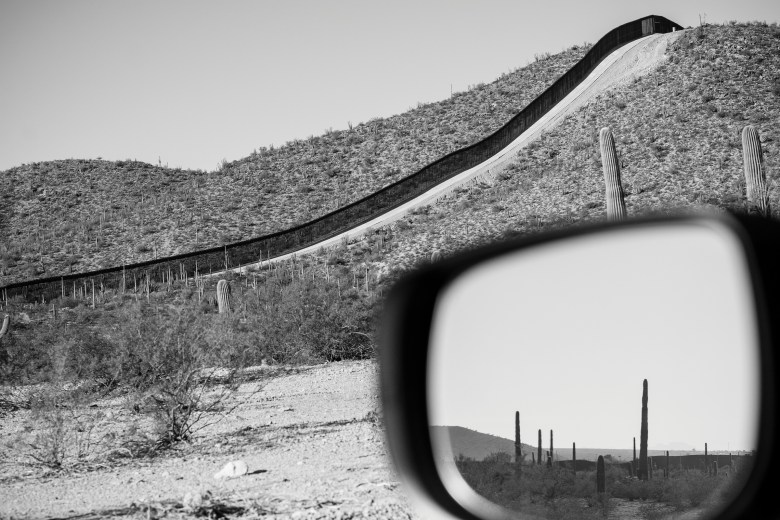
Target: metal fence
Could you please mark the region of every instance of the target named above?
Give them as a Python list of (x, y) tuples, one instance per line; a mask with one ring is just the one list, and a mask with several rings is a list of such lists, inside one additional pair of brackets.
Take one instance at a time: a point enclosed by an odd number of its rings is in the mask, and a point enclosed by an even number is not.
[(670, 32), (683, 27), (663, 17), (652, 15), (622, 25), (612, 30), (599, 40), (582, 59), (507, 123), (485, 139), (444, 156), (410, 175), (364, 198), (316, 219), (287, 230), (223, 246), (144, 262), (87, 272), (13, 283), (0, 288), (0, 296), (5, 300), (21, 296), (25, 301), (49, 301), (57, 297), (88, 293), (96, 286), (98, 290), (132, 288), (165, 281), (233, 268), (296, 251), (347, 231), (405, 203), (440, 183), (479, 164), (499, 152), (543, 116), (586, 78), (605, 57), (621, 46), (649, 34)]

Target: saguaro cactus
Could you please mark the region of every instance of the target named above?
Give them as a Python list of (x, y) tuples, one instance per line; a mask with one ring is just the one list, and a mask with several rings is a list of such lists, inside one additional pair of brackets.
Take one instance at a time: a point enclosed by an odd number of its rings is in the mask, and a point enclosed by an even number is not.
[(600, 455), (597, 460), (596, 483), (597, 493), (605, 493), (606, 489), (605, 483), (606, 479), (605, 466), (604, 457)]
[(713, 476), (717, 476), (718, 474), (718, 462), (717, 460), (713, 460), (712, 463), (712, 474)]
[(666, 451), (665, 464), (664, 478), (668, 479), (670, 476), (670, 464), (669, 451)]
[(572, 444), (572, 466), (574, 474), (576, 474), (576, 461), (577, 463), (576, 454), (576, 444), (574, 441)]
[(554, 455), (553, 446), (553, 431), (551, 428), (550, 433), (550, 455), (551, 465), (554, 461), (553, 460)]
[(221, 314), (230, 312), (230, 297), (231, 291), (229, 283), (225, 280), (220, 280), (217, 284), (217, 300), (219, 312)]
[(606, 193), (607, 213), (608, 220), (621, 220), (625, 218), (627, 214), (624, 199), (624, 193), (621, 182), (620, 168), (613, 136), (609, 127), (605, 127), (601, 129), (599, 136)]
[(520, 416), (519, 411), (516, 411), (515, 418), (515, 461), (518, 466), (521, 464), (522, 458), (522, 449), (520, 431)]
[(10, 315), (6, 314), (3, 320), (2, 327), (0, 327), (0, 342), (2, 342), (2, 338), (6, 335), (10, 327)]
[(641, 416), (640, 443), (639, 469), (638, 474), (640, 480), (647, 480), (649, 476), (648, 473), (648, 417), (648, 383), (646, 378), (643, 382), (642, 409)]
[(537, 460), (537, 464), (541, 465), (542, 463), (542, 432), (540, 428), (538, 431), (538, 441)]
[(763, 157), (761, 145), (758, 132), (753, 126), (749, 125), (743, 128), (742, 137), (744, 168), (747, 192), (748, 213), (755, 213), (767, 217), (771, 215), (768, 192), (766, 184), (766, 179), (763, 167)]

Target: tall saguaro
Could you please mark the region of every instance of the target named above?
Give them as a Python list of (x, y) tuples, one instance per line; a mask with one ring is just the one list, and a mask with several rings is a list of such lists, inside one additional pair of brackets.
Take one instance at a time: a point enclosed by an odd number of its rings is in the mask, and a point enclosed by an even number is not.
[(576, 455), (576, 444), (574, 441), (572, 444), (572, 464), (573, 472), (576, 476), (576, 466), (577, 462)]
[(554, 463), (554, 459), (553, 442), (553, 431), (551, 428), (550, 433), (550, 456), (551, 464)]
[(599, 138), (600, 142), (600, 148), (605, 182), (607, 213), (608, 220), (620, 220), (625, 219), (627, 214), (624, 199), (624, 193), (622, 188), (620, 167), (613, 136), (610, 127), (605, 127), (600, 130)]
[(638, 475), (640, 480), (648, 480), (648, 433), (648, 384), (647, 379), (644, 379), (643, 384), (642, 407), (640, 438), (640, 454)]
[(542, 464), (542, 431), (540, 428), (538, 431), (538, 443), (537, 460), (537, 464), (540, 465)]
[(753, 126), (749, 125), (743, 128), (742, 135), (743, 157), (747, 196), (748, 210), (751, 213), (755, 213), (764, 216), (771, 216), (771, 212), (765, 174), (764, 170), (762, 149), (758, 132)]
[(522, 449), (520, 431), (520, 416), (519, 411), (516, 411), (515, 420), (515, 461), (518, 466), (521, 464), (522, 458)]

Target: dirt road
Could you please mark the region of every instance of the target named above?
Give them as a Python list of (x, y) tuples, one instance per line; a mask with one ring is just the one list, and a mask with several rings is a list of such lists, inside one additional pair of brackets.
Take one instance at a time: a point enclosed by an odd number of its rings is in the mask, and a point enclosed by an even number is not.
[[(0, 471), (0, 518), (100, 517), (115, 516), (146, 518), (171, 518), (199, 515), (276, 518), (411, 518), (412, 511), (389, 464), (378, 414), (377, 364), (372, 361), (338, 363), (282, 370), (266, 380), (247, 382), (230, 398), (239, 406), (219, 422), (201, 431), (194, 442), (153, 457), (137, 457), (60, 472), (52, 472), (5, 448)], [(3, 418), (0, 434), (5, 440), (23, 434), (27, 411), (18, 411)], [(241, 459), (248, 465), (248, 474), (220, 481), (213, 477), (227, 462)], [(134, 412), (117, 400), (96, 403), (111, 413), (115, 423), (127, 420)]]

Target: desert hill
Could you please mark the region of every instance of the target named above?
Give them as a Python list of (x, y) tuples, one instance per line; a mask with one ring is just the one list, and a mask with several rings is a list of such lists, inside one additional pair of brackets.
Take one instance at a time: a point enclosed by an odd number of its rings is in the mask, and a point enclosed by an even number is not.
[[(455, 455), (478, 460), (482, 460), (492, 454), (499, 453), (505, 453), (514, 458), (514, 440), (508, 439), (458, 426), (431, 426), (431, 436), (434, 443), (439, 439), (448, 438)], [(530, 451), (536, 449), (529, 445), (523, 443), (523, 452), (527, 454), (530, 461)]]
[(780, 120), (780, 27), (757, 23), (710, 26), (671, 35), (664, 63), (650, 73), (606, 92), (521, 152), (511, 167), (497, 174), (494, 181), (475, 184), (460, 189), (454, 196), (421, 210), (399, 223), (398, 246), (384, 260), (385, 270), (403, 269), (429, 258), (432, 251), (452, 252), (503, 236), (530, 233), (556, 226), (567, 226), (604, 218), (606, 211), (598, 132), (604, 126), (611, 127), (615, 136), (629, 215), (703, 206), (740, 209), (746, 200), (740, 135), (744, 125), (755, 125), (761, 136), (768, 185), (773, 206), (778, 207)]
[(0, 286), (10, 282), (119, 265), (216, 246), (285, 229), (337, 209), (411, 173), (448, 152), (481, 139), (496, 130), (558, 78), (587, 52), (588, 46), (574, 46), (558, 54), (542, 57), (487, 84), (480, 84), (440, 102), (420, 105), (402, 114), (353, 125), (348, 130), (327, 131), (324, 135), (297, 140), (276, 148), (258, 148), (246, 157), (209, 172), (187, 170), (129, 160), (115, 161), (73, 159), (27, 164), (0, 173), (0, 181), (6, 187), (0, 200)]
[[(452, 195), (358, 241), (236, 278), (233, 274), (235, 325), (229, 328), (216, 317), (214, 279), (199, 287), (170, 285), (146, 294), (134, 288), (126, 294), (100, 293), (32, 307), (15, 301), (3, 310), (13, 316), (13, 328), (3, 344), (11, 361), (5, 377), (35, 380), (55, 369), (66, 379), (92, 373), (111, 378), (125, 348), (139, 336), (169, 329), (179, 319), (191, 320), (206, 353), (256, 362), (300, 363), (373, 357), (376, 347), (374, 333), (383, 295), (395, 275), (429, 260), (433, 251), (449, 254), (498, 237), (528, 233), (605, 218), (604, 192), (597, 136), (599, 128), (610, 125), (616, 138), (629, 214), (683, 207), (740, 208), (745, 200), (740, 133), (746, 123), (757, 127), (762, 137), (766, 170), (773, 206), (778, 207), (777, 143), (780, 114), (780, 28), (763, 24), (731, 24), (679, 32), (669, 37), (665, 61), (653, 71), (607, 91), (524, 149), (507, 169), (484, 181), (459, 188)], [(13, 187), (0, 201), (0, 252), (4, 283), (42, 269), (48, 276), (69, 264), (75, 270), (124, 261), (125, 257), (150, 256), (205, 244), (215, 234), (230, 221), (248, 227), (255, 221), (246, 215), (267, 215), (226, 188), (239, 180), (237, 168), (194, 174), (130, 162), (122, 164), (122, 174), (103, 174), (120, 163), (65, 161), (20, 167), (1, 173), (4, 185)], [(433, 112), (446, 106), (466, 108), (488, 92), (509, 90), (510, 74), (489, 85), (453, 97), (439, 105), (426, 105), (403, 116)], [(279, 208), (289, 205), (292, 216), (311, 200), (307, 192), (290, 204), (273, 194)], [(334, 132), (311, 142), (331, 143), (362, 131), (358, 126), (350, 132)], [(538, 61), (561, 65), (573, 60), (581, 49)], [(366, 192), (388, 182), (364, 171)], [(58, 226), (47, 218), (66, 214), (82, 216)], [(275, 152), (277, 159), (305, 146), (294, 143)], [(41, 181), (66, 178), (60, 193)], [(536, 64), (516, 73), (518, 77), (542, 70)], [(101, 196), (119, 209), (99, 210)], [(61, 177), (53, 167), (74, 169)], [(275, 189), (273, 183), (257, 184), (262, 189)], [(244, 193), (253, 182), (247, 172)], [(170, 193), (160, 193), (160, 186), (168, 186)], [(326, 156), (324, 145), (315, 155)], [(380, 139), (369, 132), (364, 139)], [(261, 221), (283, 223), (281, 218)]]

